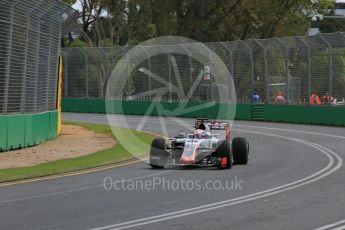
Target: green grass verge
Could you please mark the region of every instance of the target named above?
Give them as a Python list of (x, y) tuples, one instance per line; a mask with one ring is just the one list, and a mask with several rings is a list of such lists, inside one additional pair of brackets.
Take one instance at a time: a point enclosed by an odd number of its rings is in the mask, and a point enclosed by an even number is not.
[[(76, 171), (79, 170), (91, 168), (128, 160), (135, 158), (119, 143), (108, 149), (102, 150), (92, 154), (85, 156), (68, 159), (64, 159), (28, 167), (12, 168), (0, 170), (0, 183), (5, 182), (32, 178), (52, 175)], [(133, 145), (138, 145), (137, 147), (142, 150), (142, 153), (147, 153), (151, 142), (157, 136), (153, 135), (121, 128), (115, 128), (120, 131), (125, 132), (130, 132), (139, 138), (142, 142), (133, 143)], [(113, 134), (110, 127), (106, 125), (91, 124), (74, 122), (62, 122), (65, 124), (72, 124), (79, 125), (99, 133)]]

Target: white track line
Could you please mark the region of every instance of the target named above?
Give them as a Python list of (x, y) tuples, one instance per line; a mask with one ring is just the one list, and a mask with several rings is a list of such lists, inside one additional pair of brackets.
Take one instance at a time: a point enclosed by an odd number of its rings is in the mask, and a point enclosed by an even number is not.
[[(23, 197), (12, 199), (4, 200), (0, 200), (0, 204), (10, 203), (13, 202), (24, 201), (28, 200), (41, 198), (58, 195), (64, 194), (68, 194), (73, 192), (77, 192), (94, 189), (100, 188), (104, 186), (104, 184), (99, 184), (95, 185), (92, 185), (78, 188), (65, 190), (56, 192), (40, 194), (36, 195)], [(142, 179), (156, 176), (170, 172), (172, 171), (170, 170), (166, 170), (168, 171), (163, 171), (156, 173), (138, 177), (136, 177), (125, 179), (123, 180), (138, 180)]]
[(92, 229), (94, 230), (114, 230), (131, 228), (159, 222), (195, 214), (209, 211), (242, 203), (255, 200), (280, 193), (300, 187), (311, 183), (321, 179), (331, 174), (337, 170), (342, 166), (343, 162), (342, 158), (333, 151), (315, 143), (310, 142), (303, 140), (280, 135), (267, 133), (250, 131), (244, 130), (237, 130), (239, 131), (249, 133), (269, 136), (276, 137), (301, 143), (305, 144), (318, 150), (324, 154), (328, 158), (329, 162), (325, 167), (315, 173), (311, 175), (293, 182), (284, 185), (248, 195), (219, 202), (213, 203), (173, 212), (163, 214), (134, 220), (116, 224)]
[[(342, 136), (333, 134), (321, 133), (309, 131), (304, 131), (288, 129), (277, 128), (260, 126), (246, 125), (235, 124), (237, 123), (235, 121), (233, 127), (244, 127), (262, 129), (279, 131), (290, 132), (298, 133), (315, 135), (328, 137), (332, 137), (336, 138), (345, 139), (345, 136)], [(75, 115), (66, 114), (65, 115), (65, 120), (72, 119), (76, 118), (73, 116)], [(147, 122), (152, 123), (157, 123), (157, 120), (152, 118), (147, 118)], [(99, 116), (95, 117), (90, 116), (87, 118), (91, 118), (97, 120), (103, 120), (105, 119)], [(132, 118), (131, 117), (131, 121), (138, 122), (142, 121), (140, 119)], [(165, 123), (171, 125), (176, 125), (176, 123), (166, 121)], [(124, 121), (127, 121), (129, 119), (126, 119), (122, 117)], [(168, 118), (172, 120), (175, 118), (167, 117)]]
[(343, 226), (332, 229), (330, 230), (345, 230), (345, 225), (343, 225)]
[[(345, 225), (338, 227), (336, 226), (343, 224), (345, 224), (345, 219), (331, 224), (330, 224), (314, 229), (315, 230), (327, 230), (325, 229), (332, 230), (336, 230), (345, 229)], [(338, 228), (333, 228), (336, 227)]]
[(244, 127), (251, 128), (258, 128), (262, 129), (271, 130), (289, 132), (300, 133), (305, 134), (309, 134), (321, 136), (336, 138), (345, 139), (345, 136), (336, 135), (332, 134), (322, 133), (307, 131), (294, 130), (290, 129), (275, 128), (271, 127), (257, 126), (245, 125), (235, 124), (234, 126)]

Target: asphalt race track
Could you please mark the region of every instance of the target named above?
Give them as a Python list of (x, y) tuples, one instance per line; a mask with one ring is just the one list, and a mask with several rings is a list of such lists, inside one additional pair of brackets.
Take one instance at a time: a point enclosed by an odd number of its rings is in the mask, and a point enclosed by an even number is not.
[[(316, 229), (320, 230), (337, 229), (345, 229), (345, 172), (342, 160), (345, 156), (345, 128), (236, 121), (233, 127), (232, 136), (244, 136), (249, 139), (251, 152), (249, 165), (243, 166), (235, 166), (230, 170), (220, 170), (199, 168), (152, 170), (143, 162), (98, 172), (30, 183), (0, 187), (0, 229), (140, 229), (294, 229)], [(108, 119), (103, 115), (67, 113), (63, 115), (64, 120), (106, 124)], [(154, 188), (144, 189), (117, 188), (103, 185), (105, 179), (112, 181), (121, 181), (143, 183), (161, 183)], [(158, 133), (161, 129), (158, 118), (151, 117), (146, 120), (143, 130)], [(182, 130), (173, 119), (165, 124), (168, 131), (162, 135), (173, 135)], [(142, 118), (135, 116), (125, 118), (132, 128), (137, 127)], [(187, 123), (192, 124), (194, 119), (182, 119)], [(188, 186), (182, 188), (181, 181), (188, 182)]]

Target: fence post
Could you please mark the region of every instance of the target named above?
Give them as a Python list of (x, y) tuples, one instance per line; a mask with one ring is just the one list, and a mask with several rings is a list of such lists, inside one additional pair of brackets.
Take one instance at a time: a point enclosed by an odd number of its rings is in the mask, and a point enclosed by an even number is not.
[(169, 84), (170, 82), (169, 87), (169, 100), (172, 101), (172, 80), (171, 67), (171, 63), (170, 59), (171, 57), (169, 52), (162, 46), (158, 45), (161, 50), (167, 54), (168, 68), (168, 70)]
[(253, 40), (264, 52), (264, 71), (265, 77), (266, 99), (266, 103), (268, 102), (269, 96), (270, 87), (269, 89), (268, 69), (268, 65), (267, 54), (267, 50), (257, 39), (253, 39)]
[[(126, 66), (127, 74), (127, 97), (131, 96), (130, 93), (130, 83), (131, 85), (130, 76), (130, 57), (127, 51), (126, 52), (126, 48), (120, 47), (119, 47), (126, 57), (126, 64), (127, 68)], [(109, 96), (108, 94), (107, 96)], [(119, 60), (118, 61), (119, 63)]]
[[(51, 74), (52, 41), (52, 33), (53, 25), (52, 21), (57, 17), (55, 10), (56, 10), (56, 6), (60, 3), (56, 2), (53, 3), (49, 2), (49, 5), (42, 15), (41, 14), (39, 19), (40, 23), (40, 31), (41, 35), (39, 41), (39, 45), (47, 49), (47, 52), (42, 52), (41, 54), (41, 49), (38, 53), (38, 62), (44, 62), (37, 65), (38, 72), (37, 81), (40, 75), (46, 81), (41, 81), (41, 87), (39, 87), (40, 81), (35, 82), (37, 87), (38, 87), (38, 91), (44, 87), (44, 91), (42, 91), (41, 94), (44, 92), (45, 94), (39, 100), (37, 91), (37, 89), (35, 93), (36, 107), (39, 103), (39, 111), (48, 111), (49, 99), (49, 84), (52, 77)], [(46, 29), (45, 33), (42, 37), (42, 25), (46, 25), (45, 29)], [(54, 74), (54, 78), (57, 80), (56, 76), (57, 70)], [(41, 70), (45, 70), (42, 74)], [(37, 107), (35, 111), (37, 112)], [(40, 56), (43, 53), (44, 55)], [(57, 85), (56, 88), (57, 90)]]
[[(59, 72), (59, 66), (61, 46), (61, 40), (63, 36), (62, 31), (63, 24), (63, 20), (62, 19), (67, 17), (68, 16), (62, 13), (66, 10), (65, 9), (66, 5), (62, 5), (59, 2), (55, 4), (55, 8), (54, 12), (56, 12), (55, 19), (53, 22), (54, 24), (53, 30), (51, 31), (52, 37), (50, 42), (51, 44), (51, 65), (52, 67), (50, 71), (50, 75), (53, 76), (49, 79), (51, 80), (50, 87), (50, 92), (54, 92), (50, 94), (49, 108), (47, 109), (51, 110), (56, 108), (56, 101), (57, 101), (59, 81), (57, 72)], [(56, 30), (55, 28), (61, 28), (60, 30)], [(54, 85), (53, 89), (52, 85)]]
[(84, 48), (78, 48), (83, 55), (84, 57), (83, 61), (84, 59), (85, 75), (85, 98), (88, 98), (89, 96), (89, 91), (88, 93), (89, 88), (88, 84), (89, 82), (89, 78), (88, 61), (88, 57), (84, 50), (82, 49)]
[(210, 69), (210, 74), (209, 72), (210, 80), (210, 101), (213, 101), (213, 75), (212, 77), (213, 73), (212, 75), (213, 71), (213, 52), (212, 50), (208, 48), (209, 53)]
[(287, 102), (288, 104), (290, 100), (289, 83), (290, 83), (289, 80), (289, 47), (284, 44), (279, 38), (275, 38), (278, 42), (285, 50), (285, 63), (286, 69), (285, 73), (286, 81), (286, 94)]
[(152, 79), (151, 73), (152, 75), (151, 66), (151, 61), (150, 54), (143, 46), (139, 45), (140, 48), (144, 51), (147, 56), (148, 62), (148, 69), (149, 73), (148, 78), (149, 76), (148, 83), (148, 88), (150, 100), (152, 97), (152, 90), (151, 92), (152, 86), (152, 82), (150, 81), (152, 81), (151, 77)]
[[(225, 48), (227, 51), (229, 55), (229, 59), (228, 57), (230, 65), (230, 71), (229, 69), (230, 74), (229, 78), (232, 83), (234, 83), (234, 71), (233, 67), (234, 69), (233, 64), (233, 51), (229, 48), (227, 44), (224, 43), (226, 42), (220, 42), (221, 46)], [(229, 86), (230, 88), (233, 86)]]
[[(339, 34), (343, 39), (345, 42), (345, 36), (344, 32), (340, 32), (336, 33)], [(345, 96), (345, 95), (343, 95), (343, 101)], [(345, 87), (344, 90), (345, 92)]]
[[(48, 62), (48, 66), (47, 64), (48, 70), (48, 78), (46, 84), (46, 97), (45, 106), (44, 108), (47, 112), (49, 109), (49, 91), (50, 83), (49, 85), (52, 76), (50, 76), (51, 70), (51, 63), (52, 39), (52, 31), (54, 26), (52, 22), (55, 18), (54, 19), (55, 14), (51, 12), (51, 9), (50, 9), (45, 16), (47, 17), (48, 13), (50, 13), (49, 17), (48, 15), (49, 21), (49, 39), (48, 44), (49, 42)], [(55, 3), (52, 8), (53, 9), (55, 10), (55, 5), (56, 7)], [(57, 2), (56, 4), (58, 4)]]
[(61, 54), (63, 58), (63, 64), (64, 62), (63, 68), (64, 74), (63, 74), (64, 90), (64, 97), (67, 98), (68, 96), (68, 52), (65, 52), (62, 48), (61, 53)]
[(239, 43), (245, 46), (249, 51), (250, 55), (249, 55), (251, 66), (251, 76), (252, 74), (251, 79), (252, 83), (251, 88), (251, 94), (253, 94), (254, 88), (254, 83), (255, 79), (254, 72), (254, 66), (253, 51), (251, 47), (245, 42), (241, 40), (240, 39)]
[(106, 52), (104, 52), (103, 47), (97, 48), (97, 50), (105, 57), (100, 60), (105, 60), (107, 61), (102, 61), (102, 64), (99, 65), (99, 68), (103, 63), (104, 68), (105, 76), (104, 82), (102, 79), (102, 76), (98, 76), (98, 83), (100, 84), (98, 88), (98, 97), (101, 98), (105, 98), (105, 94), (104, 92), (105, 86), (107, 83), (110, 76), (109, 70), (107, 64), (108, 58)]
[(329, 63), (329, 95), (332, 95), (333, 91), (333, 48), (332, 46), (327, 40), (320, 32), (318, 35), (321, 39), (328, 47)]
[(229, 54), (230, 71), (231, 76), (230, 77), (234, 78), (233, 59), (233, 53), (231, 49), (224, 43), (226, 42), (220, 42), (221, 45), (226, 49)]
[(308, 69), (308, 94), (307, 96), (308, 100), (308, 104), (310, 104), (311, 87), (311, 82), (312, 84), (311, 79), (311, 49), (307, 42), (303, 40), (300, 36), (297, 36), (298, 40), (302, 42), (307, 49), (307, 53)]
[(131, 82), (130, 75), (130, 57), (127, 51), (125, 54), (126, 55), (127, 69), (128, 86), (128, 92), (130, 95), (130, 86)]
[(189, 69), (189, 73), (190, 83), (194, 82), (193, 81), (192, 65), (192, 57), (191, 59), (192, 55), (191, 52), (183, 45), (178, 45), (181, 46), (183, 50), (185, 50), (188, 54), (188, 59)]

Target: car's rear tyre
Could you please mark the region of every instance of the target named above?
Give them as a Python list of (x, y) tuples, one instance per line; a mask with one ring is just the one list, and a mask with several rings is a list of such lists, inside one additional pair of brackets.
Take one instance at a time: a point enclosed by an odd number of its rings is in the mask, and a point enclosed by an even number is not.
[(215, 152), (214, 151), (213, 156), (221, 158), (226, 158), (227, 161), (226, 166), (220, 165), (219, 164), (218, 169), (229, 169), (232, 167), (233, 163), (233, 157), (231, 152), (230, 145), (227, 140), (223, 140), (219, 142)]
[(249, 159), (249, 144), (246, 138), (240, 137), (236, 137), (238, 138), (234, 138), (232, 142), (232, 152), (235, 164), (247, 164)]
[(154, 139), (151, 145), (150, 154), (150, 166), (155, 169), (164, 168), (165, 165), (169, 156), (169, 153), (166, 149), (165, 139), (161, 138), (156, 138), (158, 139)]

